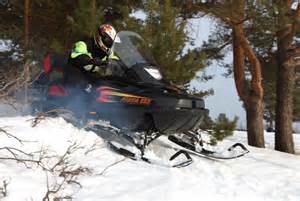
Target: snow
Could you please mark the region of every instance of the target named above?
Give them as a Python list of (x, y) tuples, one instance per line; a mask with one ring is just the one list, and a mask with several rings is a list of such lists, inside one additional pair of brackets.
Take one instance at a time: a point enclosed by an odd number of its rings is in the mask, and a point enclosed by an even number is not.
[[(28, 168), (22, 163), (6, 160), (0, 160), (0, 199), (4, 201), (35, 200), (41, 200), (45, 197), (47, 190), (47, 180), (50, 189), (64, 180), (59, 174), (64, 166), (60, 163), (52, 172), (44, 170), (55, 166), (71, 145), (71, 150), (65, 160), (70, 170), (81, 167), (86, 169), (81, 174), (73, 179), (77, 182), (66, 183), (58, 193), (50, 196), (52, 201), (56, 197), (72, 196), (72, 200), (89, 201), (100, 200), (115, 201), (120, 200), (127, 201), (140, 200), (158, 201), (175, 200), (236, 201), (254, 201), (296, 201), (300, 200), (300, 156), (277, 152), (272, 150), (274, 133), (266, 133), (267, 149), (261, 149), (249, 147), (250, 153), (242, 158), (229, 161), (214, 161), (193, 156), (194, 163), (184, 168), (168, 168), (167, 158), (175, 151), (159, 146), (165, 144), (166, 138), (160, 139), (151, 146), (148, 155), (164, 158), (165, 162), (157, 162), (157, 164), (149, 164), (144, 162), (127, 159), (111, 151), (103, 140), (93, 132), (75, 128), (61, 118), (48, 118), (42, 121), (35, 127), (31, 127), (32, 117), (0, 117), (0, 127), (20, 139), (24, 140), (21, 145), (16, 139), (0, 133), (0, 153), (0, 157), (11, 156), (6, 150), (1, 150), (3, 146), (19, 148), (26, 152), (34, 153), (32, 159), (37, 159), (41, 156), (48, 156), (43, 159), (44, 169), (35, 164), (27, 163)], [(220, 147), (224, 148), (235, 142), (246, 142), (246, 133), (237, 131), (235, 135), (220, 143)], [(295, 135), (296, 150), (300, 154), (300, 135)], [(7, 195), (3, 197), (3, 181), (7, 181)], [(43, 149), (43, 154), (39, 153)]]

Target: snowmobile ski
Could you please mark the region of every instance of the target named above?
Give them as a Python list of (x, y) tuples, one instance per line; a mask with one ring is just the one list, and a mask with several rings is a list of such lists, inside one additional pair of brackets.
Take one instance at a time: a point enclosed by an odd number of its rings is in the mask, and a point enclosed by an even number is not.
[[(111, 142), (108, 142), (109, 147), (114, 151), (119, 154), (123, 155), (124, 157), (129, 158), (136, 161), (139, 160), (146, 162), (150, 164), (158, 164), (157, 161), (153, 161), (153, 160), (143, 155), (136, 154), (124, 148), (120, 147), (118, 147)], [(187, 166), (191, 164), (193, 161), (191, 157), (188, 152), (187, 152), (183, 150), (176, 152), (170, 159), (171, 162), (181, 155), (184, 155), (186, 158), (186, 160), (180, 162), (173, 165), (170, 165), (170, 167), (177, 168), (182, 168)]]
[(187, 151), (181, 150), (177, 152), (172, 156), (171, 156), (169, 160), (171, 161), (178, 157), (179, 155), (183, 154), (186, 158), (186, 160), (180, 163), (174, 165), (171, 167), (185, 167), (191, 164), (193, 161), (191, 157)]
[[(154, 160), (149, 158), (144, 155), (144, 151), (145, 147), (140, 146), (142, 145), (137, 144), (133, 138), (126, 134), (126, 132), (118, 129), (111, 126), (105, 126), (97, 124), (87, 127), (86, 130), (95, 132), (95, 133), (103, 138), (107, 143), (110, 149), (115, 152), (126, 157), (136, 161), (139, 160), (152, 164), (161, 164), (161, 162), (155, 161)], [(187, 152), (183, 150), (176, 153), (172, 156), (171, 157), (169, 161), (174, 163), (173, 165), (169, 165), (167, 166), (179, 168), (184, 167), (185, 167), (191, 164), (193, 161), (191, 157), (188, 152)], [(125, 148), (126, 145), (132, 146), (138, 149), (139, 153), (135, 153)], [(175, 160), (181, 156), (185, 157), (178, 162)], [(156, 139), (156, 136), (154, 136), (154, 139)], [(150, 140), (149, 143), (151, 142)]]
[(196, 147), (193, 145), (183, 141), (176, 137), (172, 135), (171, 134), (168, 138), (169, 140), (179, 146), (180, 151), (179, 152), (183, 150), (184, 151), (191, 154), (206, 158), (216, 160), (224, 160), (235, 159), (243, 156), (248, 153), (249, 153), (249, 151), (243, 144), (239, 143), (237, 143), (228, 148), (227, 151), (230, 153), (234, 153), (235, 149), (238, 148), (242, 149), (242, 152), (234, 155), (223, 155), (225, 154), (221, 152), (221, 153), (208, 150), (204, 148), (203, 148), (199, 151), (197, 151)]
[(134, 160), (137, 160), (136, 154), (126, 149), (119, 147), (115, 146), (112, 142), (108, 142), (109, 147), (114, 151), (124, 156)]

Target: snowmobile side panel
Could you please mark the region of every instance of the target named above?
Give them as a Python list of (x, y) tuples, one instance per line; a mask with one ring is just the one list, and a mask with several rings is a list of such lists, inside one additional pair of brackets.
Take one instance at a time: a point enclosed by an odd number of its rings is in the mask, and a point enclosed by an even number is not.
[(168, 134), (170, 133), (179, 132), (183, 132), (187, 131), (192, 130), (199, 125), (207, 112), (207, 110), (199, 109), (188, 109), (190, 110), (184, 109), (173, 109), (165, 110), (167, 109), (163, 110), (156, 110), (151, 113), (153, 116), (155, 126), (160, 132)]

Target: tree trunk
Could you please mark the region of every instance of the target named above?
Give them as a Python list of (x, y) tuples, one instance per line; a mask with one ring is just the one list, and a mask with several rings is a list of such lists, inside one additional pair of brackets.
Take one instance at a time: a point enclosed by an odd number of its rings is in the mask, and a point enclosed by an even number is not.
[[(293, 62), (289, 61), (286, 57), (286, 49), (283, 45), (279, 45), (280, 50), (278, 52), (278, 63), (279, 63), (277, 71), (277, 86), (276, 90), (277, 94), (276, 109), (276, 122), (275, 129), (276, 127), (275, 140), (275, 149), (279, 151), (290, 153), (294, 153), (293, 131), (292, 127), (293, 121), (293, 99), (294, 95), (295, 75), (295, 66)], [(287, 60), (286, 63), (282, 61)]]
[(264, 146), (264, 136), (263, 129), (264, 131), (263, 123), (262, 118), (263, 120), (263, 101), (254, 95), (250, 96), (249, 96), (247, 101), (245, 101), (246, 115), (247, 123), (248, 139), (248, 143), (249, 145), (263, 148)]
[(24, 0), (24, 43), (25, 51), (28, 47), (29, 43), (29, 23), (30, 7), (30, 0)]
[[(248, 142), (249, 145), (264, 148), (263, 113), (263, 90), (261, 84), (261, 68), (260, 63), (257, 58), (250, 46), (244, 34), (243, 28), (243, 24), (238, 24), (233, 26), (233, 43), (234, 65), (234, 74), (235, 82), (238, 93), (239, 96), (244, 103), (245, 104), (247, 120)], [(250, 63), (250, 69), (252, 77), (251, 83), (247, 83), (245, 76), (245, 58), (247, 57)]]
[[(278, 49), (277, 54), (277, 75), (276, 98), (276, 122), (275, 126), (276, 130), (275, 135), (275, 149), (279, 151), (290, 153), (294, 153), (293, 131), (292, 127), (293, 121), (293, 100), (294, 96), (295, 74), (295, 64), (293, 61), (293, 55), (291, 58), (288, 54), (289, 49), (290, 50), (294, 35), (295, 35), (296, 24), (291, 24), (292, 19), (290, 17), (286, 12), (281, 11), (279, 14), (279, 30), (277, 34), (278, 39), (277, 46)], [(282, 7), (290, 8), (290, 2), (281, 1)], [(299, 8), (297, 12), (296, 18), (299, 14)]]
[(294, 89), (295, 67), (287, 65), (283, 65), (278, 68), (277, 89), (277, 93), (276, 116), (276, 124), (275, 129), (276, 127), (275, 142), (275, 149), (279, 151), (290, 153), (294, 153), (293, 131), (292, 126), (293, 120), (292, 122), (293, 116), (293, 97)]
[(24, 71), (25, 80), (24, 93), (24, 100), (26, 105), (28, 102), (28, 84), (30, 80), (30, 72), (27, 52), (28, 52), (29, 40), (29, 25), (30, 7), (30, 0), (24, 0), (24, 50), (25, 54)]

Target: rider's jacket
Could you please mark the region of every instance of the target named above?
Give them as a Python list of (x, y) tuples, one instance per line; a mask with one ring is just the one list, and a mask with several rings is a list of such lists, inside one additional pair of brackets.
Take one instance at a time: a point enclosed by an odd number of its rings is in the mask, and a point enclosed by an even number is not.
[(93, 74), (104, 74), (106, 70), (104, 65), (99, 66), (99, 61), (103, 60), (103, 63), (109, 59), (107, 58), (118, 59), (112, 52), (108, 55), (103, 51), (95, 45), (92, 38), (86, 42), (82, 41), (79, 41), (75, 43), (73, 48), (69, 55), (68, 60), (68, 64), (64, 71), (65, 77), (65, 84), (71, 85), (75, 84), (75, 85), (82, 81), (82, 80), (86, 80), (93, 76)]

